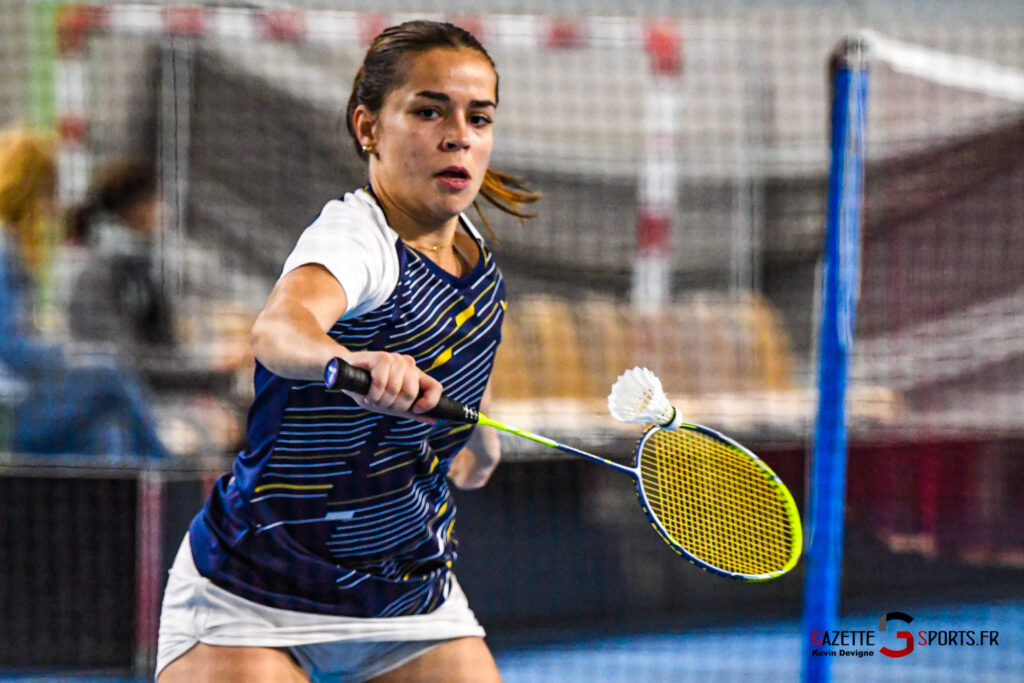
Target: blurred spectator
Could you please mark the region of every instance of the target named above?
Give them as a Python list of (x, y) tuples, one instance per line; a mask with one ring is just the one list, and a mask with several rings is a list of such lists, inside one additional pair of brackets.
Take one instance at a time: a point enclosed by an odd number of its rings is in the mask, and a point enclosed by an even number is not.
[(87, 345), (89, 352), (108, 351), (123, 365), (132, 368), (155, 395), (161, 431), (173, 452), (183, 455), (232, 451), (242, 435), (242, 414), (230, 399), (240, 373), (248, 380), (253, 368), (247, 326), (244, 335), (224, 336), (216, 333), (220, 317), (213, 313), (178, 315), (178, 301), (165, 286), (155, 249), (161, 223), (161, 203), (155, 166), (139, 160), (125, 159), (108, 166), (99, 175), (87, 199), (69, 214), (67, 244), (74, 246), (76, 264), (66, 304), (69, 335), (76, 343)]
[(120, 355), (136, 364), (142, 363), (147, 353), (176, 345), (171, 303), (153, 266), (153, 241), (160, 224), (156, 175), (152, 165), (136, 161), (124, 161), (109, 168), (100, 178), (90, 197), (70, 214), (68, 239), (87, 246), (86, 260), (72, 286), (68, 313), (70, 332), (77, 341), (107, 342), (117, 346)]
[(45, 236), (56, 219), (56, 168), (51, 145), (45, 138), (29, 130), (16, 128), (0, 133), (0, 362), (6, 375), (19, 381), (24, 389), (12, 404), (13, 420), (9, 446), (16, 452), (43, 454), (88, 454), (165, 456), (168, 452), (158, 438), (143, 394), (133, 379), (114, 364), (70, 365), (59, 347), (39, 341), (32, 318), (35, 279), (43, 264)]

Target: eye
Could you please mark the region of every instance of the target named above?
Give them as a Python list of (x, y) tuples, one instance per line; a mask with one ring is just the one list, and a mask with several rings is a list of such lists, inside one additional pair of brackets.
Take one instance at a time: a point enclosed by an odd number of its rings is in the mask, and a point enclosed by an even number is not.
[(493, 122), (492, 118), (486, 115), (482, 114), (472, 114), (468, 117), (471, 124), (477, 127), (484, 127), (492, 124)]
[(442, 115), (438, 109), (431, 107), (427, 107), (425, 108), (417, 109), (414, 113), (417, 117), (427, 120), (439, 118)]

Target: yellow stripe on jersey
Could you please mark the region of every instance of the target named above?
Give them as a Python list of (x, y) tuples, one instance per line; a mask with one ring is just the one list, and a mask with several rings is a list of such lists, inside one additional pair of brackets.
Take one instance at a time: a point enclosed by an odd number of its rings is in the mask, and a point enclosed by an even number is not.
[(280, 460), (291, 461), (308, 461), (322, 459), (340, 459), (359, 456), (361, 454), (357, 451), (342, 453), (333, 453), (306, 455), (291, 456), (281, 455), (274, 453), (271, 457), (271, 461), (275, 462)]
[[(473, 340), (472, 334), (490, 322), (497, 312), (497, 307), (493, 307), (485, 318), (475, 327), (466, 334), (458, 343), (464, 344)], [(428, 372), (442, 365), (452, 359), (454, 346), (453, 346), (441, 352), (426, 371)], [(454, 331), (448, 335), (424, 353), (428, 354), (450, 338), (456, 332)]]
[[(440, 324), (448, 313), (457, 305), (458, 301), (455, 301), (438, 314), (438, 315), (430, 325), (417, 334), (407, 339), (402, 340), (401, 345), (405, 345), (413, 341), (424, 334), (431, 331)], [(456, 319), (456, 329), (464, 322), (463, 315), (467, 318), (472, 316), (474, 312), (473, 310), (475, 305), (489, 290), (495, 286), (496, 282), (492, 281), (470, 305), (469, 309), (459, 313)], [(422, 260), (419, 254), (414, 253), (416, 258)], [(390, 345), (386, 348), (392, 348), (396, 345)]]
[(434, 329), (456, 305), (458, 301), (452, 303), (438, 315), (432, 323), (415, 335), (407, 339), (403, 339), (400, 344), (392, 344), (387, 346), (387, 348), (393, 348), (400, 345), (406, 345), (424, 334)]
[(450, 348), (445, 350), (435, 358), (431, 366), (426, 369), (426, 373), (448, 362), (453, 357), (453, 350)]
[(272, 484), (268, 484), (257, 487), (254, 491), (255, 494), (265, 490), (276, 489), (303, 490), (327, 490), (332, 488), (333, 484), (311, 485), (295, 485), (289, 484), (276, 483)]
[(469, 304), (471, 305), (456, 316), (455, 321), (456, 329), (460, 328), (467, 320), (475, 314), (475, 304)]
[[(442, 345), (470, 318), (476, 313), (476, 305), (497, 283), (492, 281), (491, 284), (487, 287), (470, 303), (468, 308), (460, 312), (455, 319), (456, 324), (454, 329), (450, 332), (445, 337), (438, 341), (425, 351), (416, 355), (427, 356), (435, 349)], [(448, 313), (457, 302), (449, 306), (432, 322), (429, 328), (424, 330), (412, 337), (393, 344), (389, 344), (386, 348), (391, 349), (398, 347), (405, 346), (426, 332), (434, 329), (441, 322), (443, 317)]]
[(404, 467), (415, 462), (419, 458), (412, 458), (412, 459), (403, 461), (398, 464), (372, 473), (368, 475), (367, 474), (368, 478), (372, 478), (402, 467)]
[[(438, 520), (444, 516), (449, 506), (449, 502), (445, 501), (434, 515), (430, 522), (428, 522), (428, 528), (430, 528), (434, 521)], [(446, 544), (450, 535), (451, 529), (454, 523), (454, 518), (450, 521), (446, 530), (442, 535)], [(403, 575), (403, 580), (407, 580), (412, 576), (411, 572)], [(448, 568), (451, 568), (450, 563)]]

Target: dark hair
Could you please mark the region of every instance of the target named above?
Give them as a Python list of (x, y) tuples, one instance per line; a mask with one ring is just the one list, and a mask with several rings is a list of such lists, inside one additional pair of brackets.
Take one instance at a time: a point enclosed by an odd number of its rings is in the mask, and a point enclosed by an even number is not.
[[(435, 48), (470, 49), (479, 53), (494, 67), (494, 62), (485, 49), (471, 33), (451, 23), (416, 20), (387, 28), (374, 39), (355, 77), (346, 112), (347, 129), (354, 142), (357, 154), (365, 161), (369, 155), (362, 149), (353, 122), (353, 115), (357, 107), (362, 105), (372, 112), (380, 112), (388, 94), (403, 83), (405, 71), (405, 61), (409, 56), (422, 53)], [(520, 205), (540, 200), (541, 194), (532, 191), (522, 182), (508, 174), (488, 168), (480, 193), (483, 198), (502, 211), (521, 218), (533, 217), (520, 211)], [(490, 227), (477, 204), (477, 210), (485, 224)], [(497, 103), (497, 85), (495, 97)]]
[(77, 242), (84, 242), (88, 238), (92, 223), (99, 212), (110, 212), (126, 220), (131, 209), (141, 202), (156, 198), (158, 189), (155, 170), (151, 164), (138, 160), (126, 160), (110, 166), (100, 175), (87, 200), (70, 212), (68, 223), (68, 238)]

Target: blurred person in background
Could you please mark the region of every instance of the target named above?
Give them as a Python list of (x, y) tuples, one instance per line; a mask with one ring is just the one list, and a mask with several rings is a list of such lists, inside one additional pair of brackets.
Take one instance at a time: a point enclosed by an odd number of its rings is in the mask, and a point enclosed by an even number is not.
[(242, 378), (234, 379), (236, 372), (251, 376), (252, 357), (247, 338), (223, 338), (196, 345), (179, 334), (174, 298), (165, 286), (156, 256), (157, 239), (162, 228), (160, 194), (155, 166), (137, 159), (126, 159), (113, 163), (100, 172), (87, 198), (69, 213), (66, 244), (72, 245), (78, 265), (67, 296), (68, 329), (74, 342), (91, 353), (107, 353), (124, 366), (132, 369), (156, 396), (158, 416), (172, 450), (181, 455), (193, 455), (203, 449), (208, 453), (237, 452), (242, 430), (242, 408), (227, 396)]
[(44, 268), (46, 236), (58, 222), (56, 196), (57, 174), (52, 143), (40, 134), (22, 127), (0, 132), (0, 364), (7, 375), (17, 379), (24, 388), (13, 407), (13, 423), (9, 446), (13, 452), (36, 454), (67, 454), (162, 457), (169, 454), (158, 437), (146, 398), (132, 377), (113, 364), (70, 364), (59, 346), (42, 341), (36, 332), (33, 317), (37, 276)]
[(153, 257), (154, 239), (160, 227), (157, 179), (153, 166), (142, 161), (126, 160), (111, 166), (104, 172), (87, 200), (69, 214), (67, 238), (74, 243), (86, 246), (85, 262), (74, 281), (71, 291), (68, 314), (70, 332), (77, 341), (103, 342), (116, 345), (122, 354), (138, 363), (148, 350), (152, 353), (176, 344), (172, 305), (156, 270)]
[[(157, 673), (160, 681), (412, 681), (493, 682), (501, 680), (481, 629), (451, 569), (456, 557), (454, 504), (449, 485), (475, 489), (485, 485), (501, 455), (496, 431), (423, 418), (445, 391), (460, 401), (487, 411), (492, 369), (506, 303), (501, 275), (485, 242), (464, 214), (480, 197), (521, 218), (520, 205), (540, 198), (514, 179), (489, 167), (498, 97), (497, 74), (490, 56), (471, 34), (450, 24), (421, 21), (388, 28), (374, 40), (355, 79), (347, 111), (348, 128), (358, 154), (368, 163), (369, 185), (330, 202), (300, 237), (252, 331), (256, 395), (249, 413), (248, 442), (192, 523), (171, 570), (161, 613)], [(328, 385), (340, 359), (368, 371), (373, 381), (366, 396), (332, 390)]]

